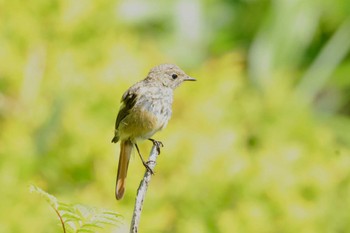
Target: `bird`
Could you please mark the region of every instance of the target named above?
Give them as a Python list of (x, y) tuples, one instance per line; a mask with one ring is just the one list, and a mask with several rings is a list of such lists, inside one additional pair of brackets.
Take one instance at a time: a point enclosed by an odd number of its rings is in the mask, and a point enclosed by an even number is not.
[(160, 153), (160, 146), (164, 146), (161, 142), (151, 138), (155, 133), (166, 127), (172, 114), (173, 92), (179, 85), (185, 81), (196, 81), (196, 79), (189, 76), (175, 64), (161, 64), (152, 68), (144, 79), (134, 84), (122, 95), (121, 104), (115, 123), (115, 127), (114, 136), (112, 140), (113, 143), (120, 141), (120, 151), (115, 191), (115, 196), (118, 201), (124, 197), (127, 173), (130, 158), (134, 145), (145, 168), (153, 174), (153, 172), (144, 160), (141, 154), (137, 142), (144, 140), (150, 140), (157, 148), (158, 153)]

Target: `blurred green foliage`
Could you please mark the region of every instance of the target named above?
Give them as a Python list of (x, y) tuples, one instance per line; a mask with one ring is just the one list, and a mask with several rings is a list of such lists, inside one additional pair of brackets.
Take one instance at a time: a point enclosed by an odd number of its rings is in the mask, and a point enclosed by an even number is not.
[[(155, 136), (165, 144), (148, 192), (141, 221), (140, 232), (324, 232), (350, 232), (350, 226), (350, 82), (350, 2), (345, 0), (326, 1), (318, 0), (244, 0), (148, 1), (34, 0), (24, 1), (0, 1), (0, 200), (0, 232), (60, 232), (60, 226), (54, 213), (46, 204), (28, 193), (28, 184), (34, 184), (70, 203), (81, 203), (117, 211), (125, 217), (125, 227), (117, 228), (115, 232), (127, 232), (136, 191), (144, 169), (136, 156), (130, 164), (126, 195), (119, 203), (114, 198), (115, 177), (119, 148), (110, 142), (121, 95), (130, 85), (143, 78), (153, 65), (168, 62), (176, 63), (199, 81), (195, 83), (186, 83), (176, 91), (173, 116), (167, 128)], [(146, 142), (140, 146), (146, 155), (152, 146)]]

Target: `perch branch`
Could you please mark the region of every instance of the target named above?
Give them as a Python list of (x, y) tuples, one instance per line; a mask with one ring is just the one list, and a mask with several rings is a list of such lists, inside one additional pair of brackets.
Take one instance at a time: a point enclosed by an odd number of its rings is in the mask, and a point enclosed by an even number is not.
[[(131, 222), (130, 233), (137, 233), (138, 231), (139, 224), (143, 205), (148, 186), (152, 176), (151, 171), (150, 171), (146, 169), (144, 176), (140, 183), (139, 188), (138, 188), (136, 197), (132, 220)], [(156, 164), (156, 160), (159, 154), (159, 150), (156, 145), (153, 145), (152, 149), (151, 150), (147, 164), (153, 171), (154, 169)]]

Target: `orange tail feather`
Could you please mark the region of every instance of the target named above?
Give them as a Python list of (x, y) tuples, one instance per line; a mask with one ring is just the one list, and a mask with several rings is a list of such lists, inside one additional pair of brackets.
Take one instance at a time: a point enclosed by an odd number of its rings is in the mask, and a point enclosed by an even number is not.
[(124, 195), (125, 189), (125, 185), (127, 174), (128, 167), (131, 154), (133, 148), (133, 144), (131, 141), (127, 140), (128, 141), (121, 141), (120, 148), (120, 152), (118, 168), (115, 195), (117, 200), (120, 200)]

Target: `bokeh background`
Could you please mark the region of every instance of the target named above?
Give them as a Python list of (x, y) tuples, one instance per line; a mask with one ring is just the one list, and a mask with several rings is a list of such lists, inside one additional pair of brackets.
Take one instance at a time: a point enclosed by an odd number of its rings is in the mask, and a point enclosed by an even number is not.
[[(124, 217), (124, 223), (112, 232), (127, 232), (132, 213), (135, 194), (144, 170), (137, 156), (133, 156), (129, 169), (126, 195), (122, 201), (115, 201), (114, 192), (119, 146), (110, 143), (121, 96), (128, 87), (145, 76), (151, 67), (160, 63), (175, 63), (199, 81), (184, 84), (176, 90), (172, 118), (167, 128), (154, 136), (165, 145), (159, 158), (155, 173), (148, 191), (139, 232), (169, 232), (194, 233), (217, 232), (310, 233), (350, 232), (350, 4), (348, 0), (325, 1), (321, 0), (195, 0), (149, 1), (133, 0), (26, 0), (0, 1), (0, 232), (62, 232), (57, 216), (44, 200), (28, 192), (28, 185), (35, 184), (63, 201), (119, 211)], [(142, 152), (147, 155), (152, 143), (145, 142), (140, 144)]]

